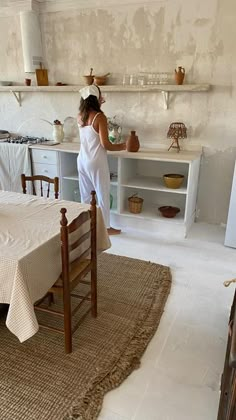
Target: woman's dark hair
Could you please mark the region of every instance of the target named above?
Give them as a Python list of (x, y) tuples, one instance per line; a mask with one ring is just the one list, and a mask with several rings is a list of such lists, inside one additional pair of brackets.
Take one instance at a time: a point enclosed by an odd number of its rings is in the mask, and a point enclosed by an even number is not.
[[(99, 101), (97, 97), (93, 95), (89, 95), (86, 99), (81, 98), (79, 108), (80, 117), (83, 124), (82, 125), (82, 126), (86, 125), (87, 121), (88, 121), (89, 115), (91, 111), (102, 112), (101, 110)], [(99, 93), (99, 97), (101, 94), (101, 93), (100, 89), (96, 84), (96, 88), (97, 86)]]

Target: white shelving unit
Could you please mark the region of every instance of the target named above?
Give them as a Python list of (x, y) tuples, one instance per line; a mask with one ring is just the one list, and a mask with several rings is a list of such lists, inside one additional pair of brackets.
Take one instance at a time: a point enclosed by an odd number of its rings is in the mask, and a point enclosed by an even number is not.
[[(137, 153), (123, 152), (108, 152), (108, 158), (111, 176), (111, 188), (110, 192), (113, 198), (111, 211), (113, 222), (122, 227), (130, 226), (139, 229), (150, 229), (154, 232), (162, 230), (170, 231), (173, 235), (175, 230), (186, 236), (188, 231), (195, 219), (195, 214), (201, 153), (184, 151), (178, 152), (154, 151), (141, 151)], [(51, 173), (52, 169), (60, 178), (61, 199), (75, 201), (80, 201), (77, 168), (77, 156), (79, 152), (79, 145), (71, 150), (70, 146), (60, 144), (57, 149), (49, 150), (40, 150), (40, 146), (33, 147), (32, 155), (34, 159), (34, 167), (37, 162), (44, 163), (43, 169)], [(165, 186), (162, 177), (168, 173), (179, 173), (185, 176), (184, 185), (178, 189), (170, 189)], [(128, 197), (136, 194), (144, 199), (142, 212), (138, 214), (130, 213), (128, 205)], [(169, 219), (163, 217), (157, 208), (164, 205), (180, 207), (180, 211), (175, 218)]]
[[(116, 213), (116, 221), (121, 225), (129, 225), (131, 217), (134, 226), (142, 228), (145, 222), (150, 222), (154, 229), (159, 229), (158, 223), (163, 227), (163, 223), (170, 228), (178, 226), (182, 232), (183, 236), (187, 235), (188, 231), (195, 219), (195, 213), (198, 182), (200, 163), (200, 153), (182, 152), (173, 154), (173, 153), (160, 152), (156, 153), (127, 153), (121, 157), (121, 155), (117, 157), (116, 165), (118, 176), (116, 191), (112, 193), (116, 195), (117, 204)], [(178, 189), (171, 189), (166, 187), (163, 180), (163, 175), (168, 173), (179, 173), (185, 176), (184, 185)], [(128, 198), (135, 194), (144, 199), (143, 204), (142, 212), (138, 214), (130, 213), (128, 203)], [(169, 219), (163, 217), (157, 209), (163, 205), (180, 207), (180, 211), (175, 218)], [(114, 156), (112, 156), (112, 166), (114, 171)], [(122, 224), (122, 218), (128, 219)], [(109, 158), (110, 163), (111, 165), (111, 158)]]
[[(169, 93), (188, 92), (207, 92), (210, 88), (210, 84), (201, 84), (191, 84), (175, 85), (170, 84), (148, 85), (139, 86), (135, 85), (107, 85), (101, 86), (102, 92), (125, 92), (151, 92), (155, 93), (161, 92), (163, 97), (163, 103), (164, 109), (168, 109), (169, 101)], [(0, 86), (0, 92), (8, 92), (12, 93), (20, 106), (22, 105), (22, 93), (28, 93), (47, 92), (60, 93), (71, 92), (78, 93), (79, 91), (84, 85), (77, 85), (55, 86)]]

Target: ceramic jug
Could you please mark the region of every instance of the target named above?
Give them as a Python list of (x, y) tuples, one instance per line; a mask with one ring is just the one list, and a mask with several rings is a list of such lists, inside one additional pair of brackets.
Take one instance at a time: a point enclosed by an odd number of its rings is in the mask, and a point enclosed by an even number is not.
[(128, 152), (136, 152), (138, 151), (140, 146), (138, 136), (136, 135), (136, 131), (132, 130), (128, 138), (127, 137), (126, 146)]
[(57, 142), (61, 143), (63, 140), (64, 136), (63, 125), (61, 124), (53, 124), (53, 139), (56, 143)]
[(185, 69), (183, 67), (179, 66), (177, 71), (175, 68), (175, 76), (176, 84), (181, 85), (183, 84), (183, 82), (185, 75)]

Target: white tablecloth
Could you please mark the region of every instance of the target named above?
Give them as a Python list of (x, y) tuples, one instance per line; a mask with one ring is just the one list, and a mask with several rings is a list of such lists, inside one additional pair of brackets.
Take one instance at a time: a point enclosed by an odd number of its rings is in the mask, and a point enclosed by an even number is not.
[[(63, 200), (47, 199), (19, 193), (0, 191), (0, 303), (8, 303), (9, 307), (6, 324), (10, 331), (16, 335), (21, 342), (25, 341), (38, 331), (38, 324), (35, 314), (33, 304), (44, 295), (57, 279), (61, 271), (60, 238), (60, 209), (64, 206), (67, 210), (67, 217), (69, 222), (81, 212), (88, 209), (89, 205), (82, 204)], [(100, 209), (98, 207), (97, 216), (97, 242), (98, 252), (110, 248), (110, 242)]]

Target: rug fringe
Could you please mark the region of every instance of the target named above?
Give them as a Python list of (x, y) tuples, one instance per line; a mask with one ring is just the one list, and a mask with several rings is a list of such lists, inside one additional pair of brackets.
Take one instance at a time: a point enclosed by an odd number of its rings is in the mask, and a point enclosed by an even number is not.
[[(72, 408), (72, 413), (65, 416), (63, 420), (95, 420), (97, 417), (101, 409), (104, 395), (109, 391), (119, 386), (132, 372), (134, 370), (139, 368), (141, 363), (140, 360), (149, 342), (153, 336), (159, 324), (171, 286), (171, 273), (169, 268), (163, 266), (163, 271), (165, 271), (165, 280), (160, 284), (158, 280), (155, 285), (159, 289), (157, 294), (151, 292), (148, 297), (153, 300), (148, 309), (142, 315), (136, 325), (136, 333), (131, 337), (127, 347), (124, 352), (115, 363), (113, 369), (108, 372), (104, 372), (97, 377), (95, 382), (87, 392), (83, 399), (79, 400), (77, 405)], [(160, 306), (163, 309), (160, 311)]]

